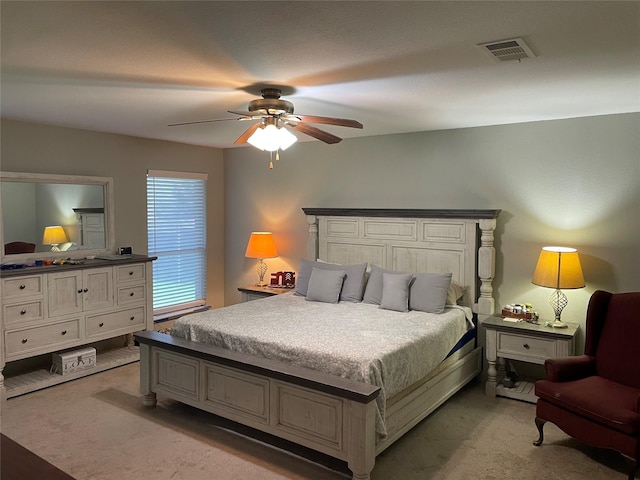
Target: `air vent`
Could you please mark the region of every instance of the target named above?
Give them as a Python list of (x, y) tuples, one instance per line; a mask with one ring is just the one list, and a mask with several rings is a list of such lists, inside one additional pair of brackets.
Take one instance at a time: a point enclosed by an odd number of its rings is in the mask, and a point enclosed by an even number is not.
[(483, 52), (495, 60), (500, 62), (504, 61), (519, 60), (526, 58), (535, 58), (536, 56), (529, 46), (525, 42), (522, 38), (515, 38), (513, 39), (508, 39), (479, 44), (478, 45)]

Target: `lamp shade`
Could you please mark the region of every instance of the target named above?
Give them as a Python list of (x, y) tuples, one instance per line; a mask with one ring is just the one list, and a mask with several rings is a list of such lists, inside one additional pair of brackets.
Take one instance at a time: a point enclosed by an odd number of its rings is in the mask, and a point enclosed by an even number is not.
[(247, 245), (245, 256), (249, 258), (255, 258), (260, 259), (276, 257), (278, 255), (273, 236), (271, 232), (252, 232)]
[(42, 245), (57, 245), (68, 241), (67, 237), (62, 226), (47, 226), (44, 230)]
[(533, 284), (545, 287), (559, 289), (575, 289), (585, 287), (585, 282), (578, 254), (576, 249), (564, 247), (551, 246), (549, 247), (543, 247), (540, 253), (533, 277), (532, 282)]

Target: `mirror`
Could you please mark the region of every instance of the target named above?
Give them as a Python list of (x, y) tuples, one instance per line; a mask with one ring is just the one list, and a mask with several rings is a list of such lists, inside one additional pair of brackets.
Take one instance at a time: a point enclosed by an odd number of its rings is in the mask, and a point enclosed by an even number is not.
[(21, 263), (31, 259), (79, 258), (113, 252), (115, 247), (113, 208), (113, 179), (101, 177), (0, 172), (0, 204), (1, 220), (0, 225), (1, 255), (2, 263)]

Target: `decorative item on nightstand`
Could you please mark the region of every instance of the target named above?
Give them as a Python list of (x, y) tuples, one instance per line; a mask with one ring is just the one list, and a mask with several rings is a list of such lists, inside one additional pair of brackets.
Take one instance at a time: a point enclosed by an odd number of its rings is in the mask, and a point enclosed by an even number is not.
[(549, 247), (543, 247), (539, 256), (532, 280), (533, 284), (549, 288), (553, 288), (556, 290), (550, 296), (549, 301), (555, 313), (555, 320), (552, 326), (556, 328), (566, 328), (567, 325), (561, 322), (561, 312), (568, 303), (568, 299), (561, 289), (575, 289), (584, 287), (585, 283), (579, 257), (576, 249), (565, 247), (551, 246)]
[(264, 277), (267, 267), (263, 260), (263, 259), (276, 257), (278, 255), (273, 236), (271, 232), (252, 232), (248, 243), (245, 255), (248, 258), (254, 258), (259, 260), (256, 270), (259, 276), (259, 281), (255, 286), (264, 286), (268, 285), (264, 281)]
[(44, 230), (42, 244), (51, 246), (51, 251), (60, 251), (58, 245), (62, 243), (66, 243), (68, 240), (64, 230), (62, 226), (47, 226)]

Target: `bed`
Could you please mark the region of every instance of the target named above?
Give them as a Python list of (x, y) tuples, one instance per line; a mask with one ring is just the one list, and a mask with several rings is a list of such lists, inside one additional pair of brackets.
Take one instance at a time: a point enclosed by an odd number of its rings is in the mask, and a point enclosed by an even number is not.
[[(309, 227), (307, 260), (302, 260), (296, 290), (304, 290), (193, 315), (175, 324), (171, 335), (145, 331), (135, 335), (141, 350), (140, 381), (145, 405), (155, 406), (158, 393), (345, 461), (356, 480), (369, 480), (377, 456), (482, 371), (482, 349), (476, 343), (474, 323), (494, 312), (493, 286), (496, 254), (493, 239), (499, 210), (304, 209)], [(396, 308), (396, 295), (389, 295), (391, 282), (404, 282), (404, 289), (421, 279), (447, 276), (458, 289), (455, 300), (434, 313)], [(346, 279), (355, 279), (351, 266), (369, 265), (363, 294), (383, 276), (385, 283), (384, 299), (369, 295), (367, 302), (348, 301)], [(339, 283), (339, 301), (307, 301), (319, 291), (325, 296), (325, 285), (318, 291), (320, 278), (332, 285), (341, 274), (345, 283)], [(391, 340), (390, 324), (403, 340)], [(258, 338), (257, 327), (265, 328), (269, 335)], [(379, 349), (372, 353), (363, 347), (377, 344)], [(406, 278), (396, 272), (411, 272), (411, 284)], [(438, 332), (435, 340), (422, 332)], [(338, 267), (318, 265), (317, 259)], [(431, 356), (421, 357), (420, 351), (428, 351)]]

